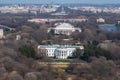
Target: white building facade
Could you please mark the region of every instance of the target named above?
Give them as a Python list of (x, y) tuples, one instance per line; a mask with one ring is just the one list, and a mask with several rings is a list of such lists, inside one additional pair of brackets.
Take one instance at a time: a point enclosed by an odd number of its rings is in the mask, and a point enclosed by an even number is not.
[(38, 51), (39, 49), (41, 53), (42, 52), (44, 51), (48, 57), (54, 57), (60, 59), (67, 59), (68, 57), (72, 57), (73, 56), (73, 52), (77, 49), (84, 50), (84, 47), (83, 46), (79, 46), (67, 45), (39, 45), (38, 47)]
[(103, 18), (99, 18), (95, 21), (102, 23), (105, 23), (105, 19)]
[(48, 32), (47, 30), (48, 34), (52, 29), (54, 32), (54, 34), (60, 34), (71, 35), (73, 31), (74, 33), (76, 31), (80, 32), (83, 31), (79, 28), (76, 28), (72, 25), (68, 23), (56, 23), (55, 26), (57, 27), (53, 28), (48, 28)]
[(4, 33), (3, 29), (0, 29), (0, 39), (4, 37)]

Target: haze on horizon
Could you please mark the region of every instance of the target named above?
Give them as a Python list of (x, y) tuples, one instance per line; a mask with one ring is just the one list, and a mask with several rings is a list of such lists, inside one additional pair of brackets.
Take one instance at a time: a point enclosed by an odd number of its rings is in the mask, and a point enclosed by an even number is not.
[(120, 2), (120, 0), (4, 0), (0, 0), (0, 4), (44, 4), (51, 3), (53, 1), (53, 3), (58, 3), (62, 4), (67, 3), (74, 3), (87, 4), (119, 4)]

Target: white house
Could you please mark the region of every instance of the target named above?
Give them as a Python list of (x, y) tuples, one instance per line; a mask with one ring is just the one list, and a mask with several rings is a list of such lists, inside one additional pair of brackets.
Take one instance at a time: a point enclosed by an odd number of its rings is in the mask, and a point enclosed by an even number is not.
[(49, 33), (52, 29), (54, 32), (54, 34), (60, 34), (71, 35), (72, 33), (72, 32), (76, 31), (80, 32), (83, 31), (79, 28), (76, 28), (72, 25), (68, 23), (56, 23), (55, 26), (57, 27), (50, 28), (49, 27), (47, 32)]
[(54, 57), (60, 59), (67, 59), (68, 57), (72, 57), (73, 55), (73, 53), (77, 48), (81, 50), (84, 50), (84, 47), (82, 46), (66, 45), (39, 45), (38, 47), (38, 51), (43, 52), (44, 51), (48, 57)]

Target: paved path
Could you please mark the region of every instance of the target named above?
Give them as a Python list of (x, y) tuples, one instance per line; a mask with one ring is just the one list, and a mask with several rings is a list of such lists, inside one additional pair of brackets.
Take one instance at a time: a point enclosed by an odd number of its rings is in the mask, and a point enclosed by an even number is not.
[(81, 63), (83, 62), (79, 63), (75, 63), (63, 62), (39, 62), (39, 64), (51, 64), (56, 65), (54, 64), (61, 65), (65, 65), (74, 64), (78, 64), (82, 65), (86, 63)]

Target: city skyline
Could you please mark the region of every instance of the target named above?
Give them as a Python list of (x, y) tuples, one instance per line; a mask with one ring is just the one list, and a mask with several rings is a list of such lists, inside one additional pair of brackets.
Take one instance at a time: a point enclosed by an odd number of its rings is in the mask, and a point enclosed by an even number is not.
[(93, 1), (90, 0), (0, 0), (0, 4), (44, 4), (51, 3), (53, 1), (53, 3), (58, 3), (62, 4), (67, 3), (73, 3), (86, 4), (120, 4), (120, 1), (116, 0), (91, 0)]

